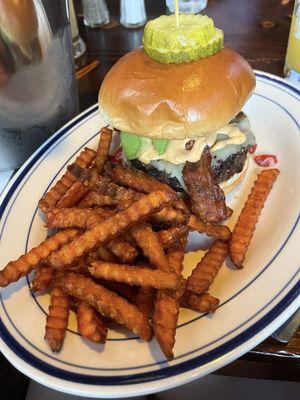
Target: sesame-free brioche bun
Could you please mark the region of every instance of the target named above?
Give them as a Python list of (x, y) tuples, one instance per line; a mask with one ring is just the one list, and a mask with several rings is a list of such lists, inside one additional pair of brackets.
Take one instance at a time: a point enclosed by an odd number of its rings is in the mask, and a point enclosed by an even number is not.
[(250, 65), (238, 54), (230, 49), (224, 48), (215, 55), (195, 61), (181, 64), (162, 64), (150, 58), (143, 49), (139, 48), (125, 55), (113, 66), (106, 76), (100, 89), (99, 98), (99, 109), (105, 122), (120, 130), (134, 134), (159, 139), (181, 139), (209, 135), (227, 124), (240, 110), (251, 94), (255, 86), (255, 77)]

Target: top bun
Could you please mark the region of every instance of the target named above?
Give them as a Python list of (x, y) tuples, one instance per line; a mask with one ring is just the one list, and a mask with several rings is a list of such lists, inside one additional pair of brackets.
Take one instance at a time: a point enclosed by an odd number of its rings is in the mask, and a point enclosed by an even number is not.
[(127, 54), (118, 61), (107, 74), (100, 89), (99, 98), (100, 112), (105, 122), (120, 130), (139, 135), (159, 139), (182, 139), (210, 135), (228, 123), (240, 110), (251, 94), (255, 86), (255, 77), (250, 65), (238, 54), (229, 48), (224, 48), (215, 55), (195, 61), (182, 64), (161, 64), (151, 58), (140, 48)]

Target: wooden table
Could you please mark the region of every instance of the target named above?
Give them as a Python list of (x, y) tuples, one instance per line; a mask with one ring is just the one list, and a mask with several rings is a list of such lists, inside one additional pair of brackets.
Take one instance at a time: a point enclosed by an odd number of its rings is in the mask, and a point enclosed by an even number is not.
[[(282, 0), (253, 0), (249, 1), (227, 0), (209, 0), (205, 13), (214, 19), (216, 26), (224, 30), (225, 34), (225, 45), (234, 49), (244, 56), (254, 68), (282, 76), (292, 11), (294, 2)], [(84, 26), (80, 7), (76, 3), (79, 20), (80, 33), (87, 46), (87, 52), (81, 63), (89, 63), (98, 59), (100, 62), (98, 67), (79, 80), (79, 94), (81, 111), (85, 109), (96, 102), (100, 84), (109, 69), (120, 57), (129, 51), (141, 45), (143, 28), (133, 29), (127, 29), (119, 24), (119, 17), (118, 0), (108, 0), (111, 16), (111, 24), (101, 29), (89, 29)], [(255, 349), (237, 361), (220, 370), (218, 373), (231, 375), (290, 380), (299, 380), (300, 374), (300, 331), (288, 345), (282, 345), (270, 338)], [(145, 0), (149, 20), (166, 13), (165, 0)]]

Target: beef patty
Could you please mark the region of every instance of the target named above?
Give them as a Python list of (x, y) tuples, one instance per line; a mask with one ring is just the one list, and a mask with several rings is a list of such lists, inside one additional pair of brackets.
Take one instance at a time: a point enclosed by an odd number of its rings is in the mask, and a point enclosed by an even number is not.
[[(247, 156), (247, 155), (251, 146), (248, 146), (235, 153), (230, 155), (227, 159), (223, 160), (218, 160), (216, 164), (212, 168), (215, 175), (215, 180), (218, 184), (227, 180), (231, 178), (234, 174), (242, 172)], [(181, 184), (176, 177), (171, 176), (170, 174), (164, 171), (159, 170), (152, 165), (143, 163), (137, 159), (133, 159), (130, 163), (134, 168), (141, 170), (147, 173), (147, 174), (156, 178), (162, 182), (167, 184), (172, 187), (175, 191), (179, 192), (183, 192), (184, 190)]]

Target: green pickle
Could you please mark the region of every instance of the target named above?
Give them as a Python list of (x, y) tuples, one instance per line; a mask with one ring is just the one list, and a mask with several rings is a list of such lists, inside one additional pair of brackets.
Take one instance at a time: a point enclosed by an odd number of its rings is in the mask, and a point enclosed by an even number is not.
[(146, 24), (143, 36), (143, 45), (144, 49), (149, 56), (159, 62), (164, 63), (180, 63), (194, 61), (198, 59), (210, 56), (218, 52), (223, 46), (223, 40), (224, 36), (222, 30), (215, 28), (213, 20), (207, 16), (190, 14), (181, 14), (179, 17), (179, 26), (176, 25), (175, 15), (163, 16), (150, 21)]

